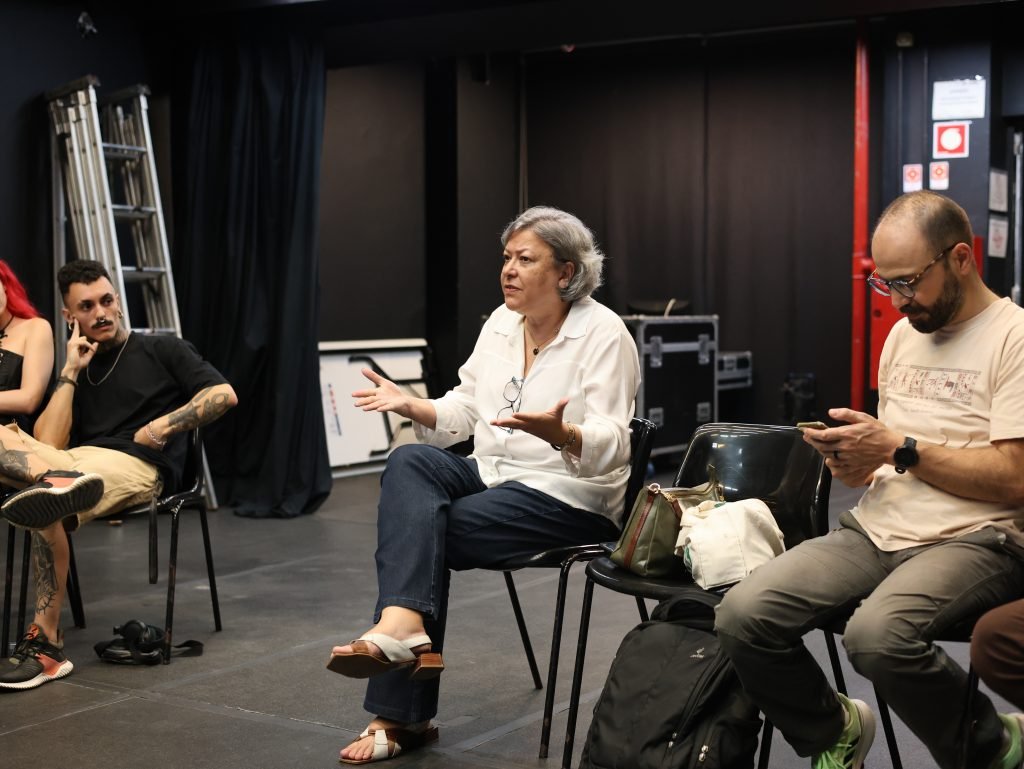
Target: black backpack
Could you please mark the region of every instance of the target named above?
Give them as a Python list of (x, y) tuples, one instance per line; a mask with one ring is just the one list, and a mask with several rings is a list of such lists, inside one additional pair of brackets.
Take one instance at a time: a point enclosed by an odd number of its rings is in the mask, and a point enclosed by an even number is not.
[(650, 621), (641, 623), (625, 636), (614, 659), (604, 688), (597, 702), (581, 760), (580, 769), (748, 769), (754, 764), (761, 722), (758, 710), (740, 685), (731, 663), (721, 650), (714, 629), (714, 608), (722, 599), (714, 593), (694, 590), (659, 603)]

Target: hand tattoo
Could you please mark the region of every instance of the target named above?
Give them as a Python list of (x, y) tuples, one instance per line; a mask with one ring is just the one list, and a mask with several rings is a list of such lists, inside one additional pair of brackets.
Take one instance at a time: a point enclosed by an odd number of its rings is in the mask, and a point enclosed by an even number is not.
[(32, 545), (35, 579), (36, 613), (41, 614), (54, 604), (58, 593), (57, 577), (53, 552), (51, 545), (40, 532), (33, 532), (32, 539)]

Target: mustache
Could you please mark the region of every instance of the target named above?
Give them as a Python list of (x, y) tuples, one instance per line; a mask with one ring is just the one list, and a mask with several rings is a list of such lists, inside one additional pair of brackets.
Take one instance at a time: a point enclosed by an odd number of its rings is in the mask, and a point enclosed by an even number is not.
[(102, 319), (94, 323), (92, 327), (93, 330), (97, 330), (103, 328), (107, 326), (112, 325), (112, 321), (106, 319)]

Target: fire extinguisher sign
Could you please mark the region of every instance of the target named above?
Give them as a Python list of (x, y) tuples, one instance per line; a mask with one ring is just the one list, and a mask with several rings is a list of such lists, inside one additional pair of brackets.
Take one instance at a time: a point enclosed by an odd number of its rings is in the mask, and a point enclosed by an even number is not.
[(969, 156), (969, 137), (970, 121), (946, 121), (933, 123), (933, 159), (965, 158)]

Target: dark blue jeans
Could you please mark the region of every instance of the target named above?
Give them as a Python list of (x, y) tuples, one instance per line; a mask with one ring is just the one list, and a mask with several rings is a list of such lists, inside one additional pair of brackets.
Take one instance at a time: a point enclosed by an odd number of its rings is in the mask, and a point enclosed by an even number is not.
[[(448, 597), (449, 571), (489, 567), (513, 558), (560, 546), (597, 542), (618, 537), (618, 528), (604, 516), (575, 508), (515, 481), (488, 490), (481, 480), (474, 461), (434, 447), (419, 445), (400, 446), (390, 457), (381, 481), (376, 559), (379, 593), (374, 620), (378, 622), (383, 607), (400, 606), (421, 612), (435, 651), (443, 650)], [(363, 707), (372, 713), (401, 722), (419, 722), (435, 717), (437, 709), (439, 679), (417, 683), (409, 681), (407, 669), (370, 678)]]

